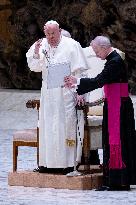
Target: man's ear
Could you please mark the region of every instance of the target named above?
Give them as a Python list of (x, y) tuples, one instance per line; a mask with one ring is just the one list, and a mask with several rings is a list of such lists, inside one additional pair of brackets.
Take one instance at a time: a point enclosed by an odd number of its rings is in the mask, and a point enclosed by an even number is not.
[(59, 31), (61, 34), (61, 30), (62, 30), (60, 27)]

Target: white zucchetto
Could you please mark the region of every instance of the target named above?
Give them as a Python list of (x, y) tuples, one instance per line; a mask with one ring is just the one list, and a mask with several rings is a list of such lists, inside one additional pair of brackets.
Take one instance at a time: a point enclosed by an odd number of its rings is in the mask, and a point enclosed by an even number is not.
[(48, 21), (44, 24), (46, 25), (44, 26), (52, 24), (56, 25), (60, 26), (59, 25), (56, 21), (52, 20)]

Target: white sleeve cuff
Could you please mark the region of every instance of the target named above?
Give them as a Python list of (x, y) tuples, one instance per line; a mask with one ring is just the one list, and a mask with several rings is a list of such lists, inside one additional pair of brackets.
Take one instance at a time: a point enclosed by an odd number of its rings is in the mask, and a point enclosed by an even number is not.
[(75, 85), (79, 85), (80, 83), (80, 78), (77, 78), (77, 84)]
[(73, 90), (73, 92), (78, 92), (76, 91), (78, 88), (79, 83), (80, 85), (80, 78), (77, 78), (77, 83), (73, 85), (75, 85), (75, 86)]

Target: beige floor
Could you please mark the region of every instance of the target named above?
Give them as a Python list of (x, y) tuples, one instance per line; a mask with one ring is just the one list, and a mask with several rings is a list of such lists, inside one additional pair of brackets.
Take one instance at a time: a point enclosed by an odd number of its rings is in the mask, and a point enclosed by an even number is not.
[[(41, 188), (17, 187), (8, 186), (7, 180), (8, 172), (12, 171), (12, 136), (15, 129), (22, 129), (28, 127), (35, 127), (37, 124), (37, 112), (34, 110), (25, 108), (25, 104), (28, 99), (36, 98), (40, 97), (40, 91), (31, 91), (9, 90), (0, 90), (0, 205), (63, 205), (118, 205), (136, 205), (136, 186), (132, 186), (132, 190), (128, 192), (99, 192), (95, 192), (94, 190), (88, 191), (64, 190)], [(24, 147), (19, 150), (19, 155), (18, 164), (19, 170), (33, 169), (36, 165), (36, 149)], [(136, 97), (133, 96), (134, 107), (136, 108)], [(135, 114), (136, 117), (136, 111)]]

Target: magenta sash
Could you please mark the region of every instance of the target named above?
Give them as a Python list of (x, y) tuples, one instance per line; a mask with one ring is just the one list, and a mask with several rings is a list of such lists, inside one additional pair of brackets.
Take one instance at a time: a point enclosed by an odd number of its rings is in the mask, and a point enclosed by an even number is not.
[(120, 132), (120, 113), (121, 101), (121, 97), (128, 97), (128, 83), (115, 83), (111, 84), (108, 84), (104, 86), (105, 98), (107, 99), (108, 107), (108, 126), (109, 138), (110, 152), (109, 169), (120, 169), (125, 168), (125, 165), (122, 159)]

